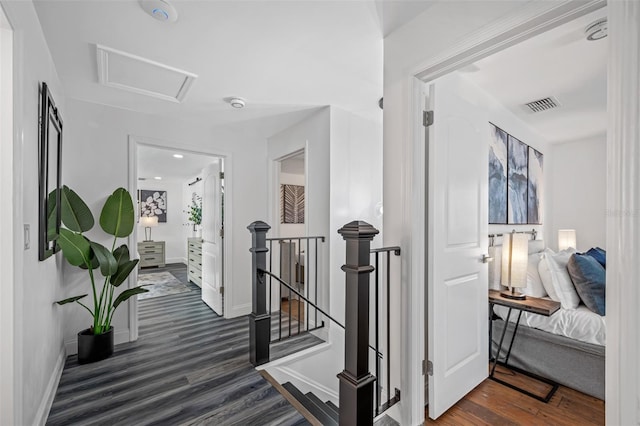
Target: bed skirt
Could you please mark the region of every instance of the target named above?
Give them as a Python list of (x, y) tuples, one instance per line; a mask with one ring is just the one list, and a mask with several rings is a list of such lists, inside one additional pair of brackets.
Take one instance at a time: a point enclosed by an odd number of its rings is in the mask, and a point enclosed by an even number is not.
[[(605, 396), (605, 347), (578, 341), (521, 325), (514, 342), (509, 364), (557, 382), (562, 385), (603, 400)], [(493, 322), (493, 331), (492, 354), (496, 353), (501, 333), (504, 327), (504, 320), (498, 319)], [(514, 328), (514, 324), (510, 322), (502, 352), (504, 354)]]

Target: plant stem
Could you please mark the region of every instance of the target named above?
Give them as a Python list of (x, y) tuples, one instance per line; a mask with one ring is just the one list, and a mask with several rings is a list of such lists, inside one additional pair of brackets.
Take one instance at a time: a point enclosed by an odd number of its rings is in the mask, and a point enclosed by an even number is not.
[(92, 287), (94, 303), (94, 312), (93, 317), (94, 321), (93, 325), (95, 331), (98, 325), (97, 318), (98, 300), (95, 285), (95, 281), (94, 277), (93, 270), (90, 263), (87, 263), (89, 273)]

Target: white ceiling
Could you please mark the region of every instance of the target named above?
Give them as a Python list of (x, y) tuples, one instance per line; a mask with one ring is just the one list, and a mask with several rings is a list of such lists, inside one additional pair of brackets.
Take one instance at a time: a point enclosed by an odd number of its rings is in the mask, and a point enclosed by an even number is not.
[[(161, 177), (163, 181), (183, 181), (191, 178), (201, 173), (202, 169), (213, 162), (216, 157), (199, 154), (195, 154), (179, 150), (165, 149), (142, 145), (138, 145), (137, 149), (138, 163), (138, 178), (153, 182), (155, 177)], [(178, 159), (173, 157), (174, 154), (181, 154), (184, 158)]]
[[(160, 22), (147, 15), (136, 0), (93, 0), (89, 1), (35, 0), (35, 7), (67, 97), (143, 112), (192, 120), (204, 120), (213, 126), (237, 123), (255, 127), (257, 132), (266, 137), (292, 124), (319, 106), (333, 105), (377, 121), (383, 117), (376, 103), (382, 95), (383, 49), (382, 33), (391, 31), (427, 8), (430, 2), (394, 1), (389, 6), (385, 0), (333, 1), (220, 0), (215, 1), (172, 0), (180, 16), (175, 24)], [(183, 103), (175, 103), (98, 84), (96, 53), (96, 43), (198, 75)], [(238, 95), (246, 99), (248, 105), (242, 110), (232, 109), (223, 99)]]
[[(556, 143), (586, 139), (606, 134), (606, 67), (608, 38), (597, 41), (587, 41), (584, 32), (586, 27), (597, 19), (606, 16), (606, 9), (603, 8), (477, 62), (461, 72), (489, 93), (550, 143)], [(532, 113), (525, 110), (522, 104), (544, 98), (554, 95), (560, 102), (562, 107), (538, 113)]]

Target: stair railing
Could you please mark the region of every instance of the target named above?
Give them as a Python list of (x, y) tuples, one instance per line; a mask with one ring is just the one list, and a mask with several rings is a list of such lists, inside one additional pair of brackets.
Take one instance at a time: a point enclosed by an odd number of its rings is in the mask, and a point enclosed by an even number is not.
[[(319, 254), (325, 239), (324, 235), (323, 236), (267, 238), (268, 250), (267, 254), (268, 272), (268, 295), (269, 299), (268, 310), (273, 319), (275, 305), (277, 316), (277, 331), (273, 333), (273, 321), (272, 328), (271, 342), (280, 341), (300, 334), (307, 331), (313, 331), (324, 327), (324, 322), (318, 319), (319, 277)], [(283, 296), (286, 297), (288, 309), (283, 319)], [(273, 279), (281, 284), (276, 286), (277, 292), (273, 291)], [(279, 251), (273, 251), (274, 242), (278, 245)], [(274, 295), (277, 303), (273, 304)], [(304, 302), (300, 303), (300, 296)]]
[[(400, 400), (400, 392), (396, 387), (391, 398), (391, 343), (390, 338), (391, 255), (400, 256), (400, 247), (390, 247), (370, 250), (371, 241), (379, 231), (366, 222), (356, 221), (347, 224), (338, 231), (346, 241), (346, 263), (341, 268), (346, 274), (345, 321), (344, 326), (317, 305), (317, 291), (314, 301), (273, 272), (267, 269), (267, 255), (275, 241), (305, 240), (305, 237), (267, 239), (266, 234), (270, 228), (265, 222), (257, 221), (248, 226), (252, 236), (252, 312), (249, 316), (250, 322), (250, 361), (256, 366), (269, 362), (269, 344), (271, 340), (271, 280), (275, 279), (279, 283), (280, 292), (284, 286), (291, 301), (294, 294), (316, 313), (316, 328), (324, 326), (323, 320), (318, 326), (317, 314), (319, 313), (345, 329), (345, 370), (339, 374), (340, 425), (373, 425), (373, 418)], [(383, 390), (380, 364), (384, 358), (381, 351), (380, 304), (386, 304), (385, 348), (386, 352), (386, 401), (382, 401)], [(374, 285), (374, 347), (370, 343), (370, 274), (376, 270)], [(374, 351), (376, 362), (376, 377), (369, 372), (369, 349)], [(315, 245), (321, 237), (308, 237), (307, 244), (315, 238)], [(378, 385), (374, 400), (374, 383), (377, 379)], [(289, 304), (289, 328), (291, 323), (291, 304)], [(290, 329), (288, 337), (280, 335), (277, 340), (292, 336)], [(316, 285), (317, 289), (317, 251), (316, 247)], [(267, 287), (269, 291), (269, 305), (267, 310)], [(381, 257), (387, 268), (381, 268)], [(375, 267), (370, 264), (373, 256)], [(266, 276), (270, 279), (268, 287)], [(270, 258), (270, 270), (273, 265)], [(307, 311), (307, 321), (310, 316)]]

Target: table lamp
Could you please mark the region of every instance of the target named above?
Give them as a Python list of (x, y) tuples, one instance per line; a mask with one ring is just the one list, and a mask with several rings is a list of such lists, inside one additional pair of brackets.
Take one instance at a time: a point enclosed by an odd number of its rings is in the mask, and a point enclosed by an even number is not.
[(505, 234), (503, 239), (502, 262), (501, 285), (508, 287), (508, 291), (501, 292), (502, 296), (507, 298), (521, 300), (526, 299), (525, 295), (515, 290), (517, 288), (526, 288), (527, 282), (528, 246), (528, 238), (526, 234), (518, 233)]
[(143, 241), (147, 242), (152, 241), (151, 238), (151, 227), (154, 227), (158, 225), (158, 217), (156, 216), (144, 216), (140, 218), (140, 225), (145, 227), (145, 240)]
[(576, 248), (576, 229), (559, 229), (558, 232), (558, 250), (564, 250), (568, 248)]

